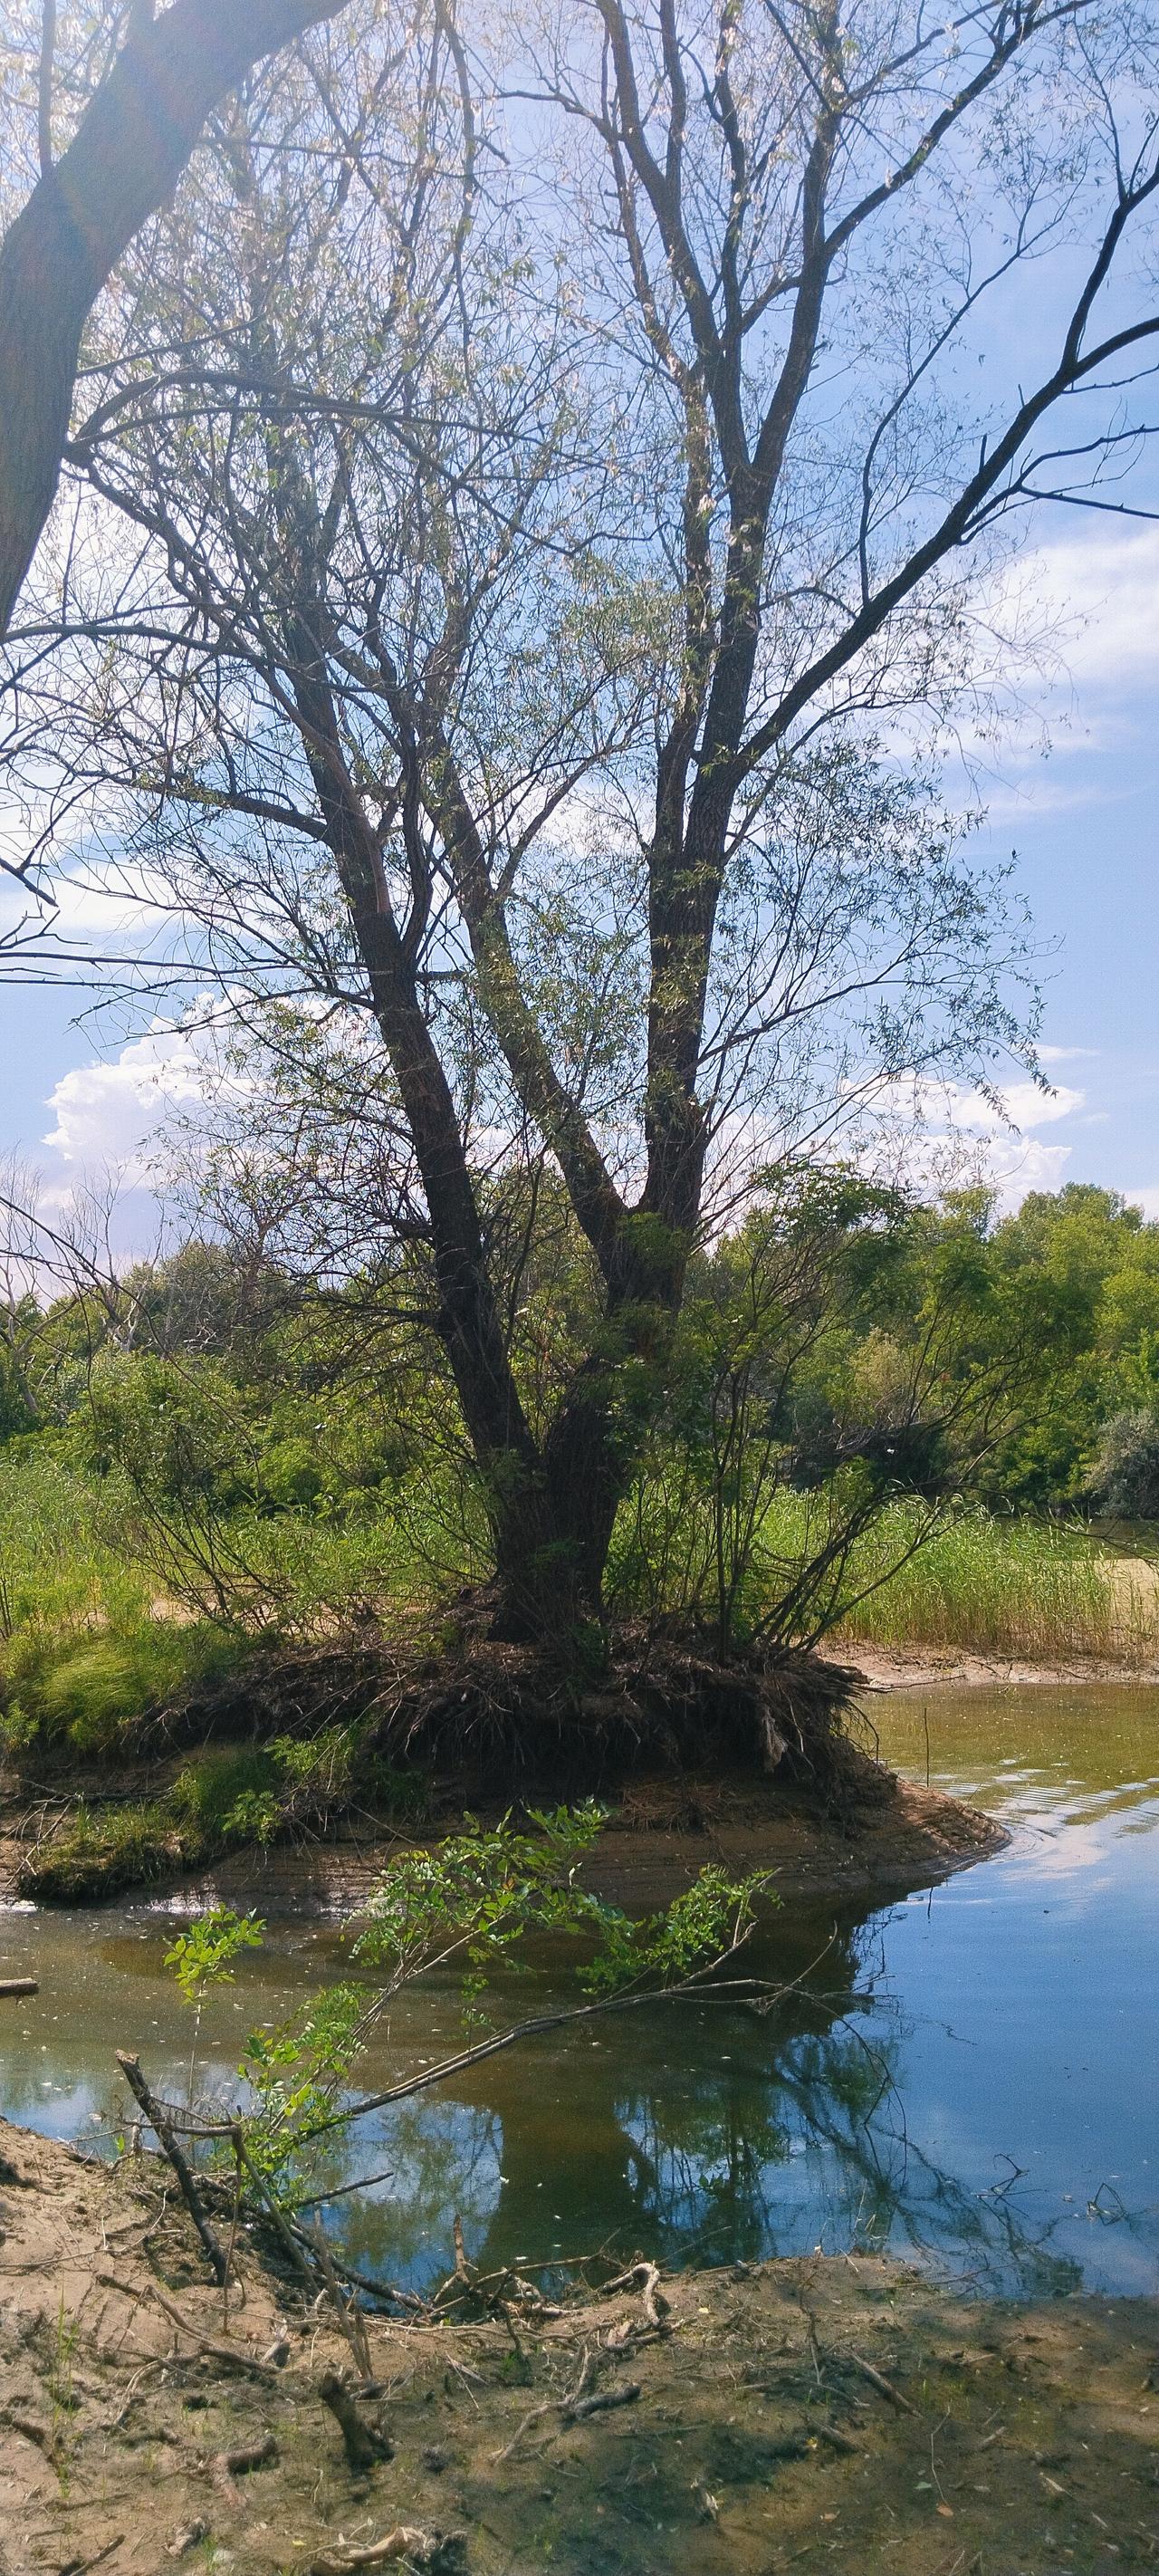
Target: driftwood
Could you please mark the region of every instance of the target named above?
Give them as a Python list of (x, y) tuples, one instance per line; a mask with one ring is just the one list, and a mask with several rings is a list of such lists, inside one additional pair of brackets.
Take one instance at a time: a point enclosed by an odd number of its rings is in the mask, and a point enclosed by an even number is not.
[(210, 2463), (210, 2472), (215, 2486), (228, 2504), (237, 2509), (242, 2505), (242, 2497), (235, 2483), (236, 2477), (276, 2464), (279, 2455), (276, 2438), (271, 2430), (254, 2442), (215, 2454)]
[(393, 2447), (389, 2439), (360, 2412), (356, 2398), (348, 2380), (337, 2372), (328, 2369), (317, 2382), (318, 2394), (337, 2422), (342, 2433), (347, 2460), (352, 2471), (362, 2475), (379, 2462), (393, 2457)]
[(219, 2287), (223, 2287), (229, 2274), (226, 2257), (205, 2217), (190, 2166), (176, 2138), (164, 2108), (155, 2098), (143, 2075), (138, 2057), (118, 2049), (116, 2053), (117, 2062), (173, 2169), (186, 2206), (192, 2219)]
[(655, 2263), (642, 2259), (611, 2281), (603, 2285), (602, 2296), (609, 2296), (622, 2289), (639, 2288), (647, 2324), (657, 2333), (665, 2331), (663, 2322), (668, 2310), (669, 2303), (660, 2289), (661, 2274), (659, 2268)]
[(31, 1978), (0, 1979), (0, 1997), (25, 1997), (35, 1995), (39, 1992), (39, 1981)]
[(353, 2571), (381, 2566), (401, 2560), (431, 2576), (463, 2576), (466, 2568), (466, 2544), (463, 2534), (429, 2534), (415, 2527), (399, 2525), (376, 2543), (344, 2546), (341, 2542), (336, 2550), (312, 2562), (310, 2576), (353, 2576)]
[(578, 2396), (563, 2408), (563, 2421), (569, 2423), (584, 2420), (600, 2412), (609, 2411), (634, 2403), (641, 2397), (641, 2383), (629, 2383), (619, 2387)]

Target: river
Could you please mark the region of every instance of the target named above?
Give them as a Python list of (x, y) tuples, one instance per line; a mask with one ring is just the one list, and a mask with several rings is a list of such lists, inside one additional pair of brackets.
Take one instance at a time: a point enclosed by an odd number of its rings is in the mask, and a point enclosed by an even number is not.
[[(762, 2016), (743, 2006), (668, 2006), (607, 2022), (594, 2033), (542, 2038), (478, 2067), (472, 2079), (362, 2123), (326, 2183), (376, 2176), (368, 2189), (331, 2200), (326, 2222), (356, 2264), (382, 2278), (423, 2289), (450, 2268), (456, 2212), (470, 2257), (486, 2268), (518, 2256), (545, 2263), (611, 2243), (676, 2265), (855, 2247), (892, 2250), (932, 2263), (982, 2294), (1052, 2296), (1083, 2287), (1129, 2294), (1159, 2290), (1159, 1689), (1118, 1686), (908, 1692), (873, 1703), (886, 1759), (997, 1814), (1012, 1832), (1008, 1848), (943, 1885), (870, 1906), (784, 1906), (758, 1940), (761, 1973), (804, 1980), (789, 2002)], [(31, 2127), (112, 2152), (129, 2113), (112, 2050), (135, 2047), (158, 2088), (181, 2094), (192, 2024), (161, 1964), (176, 1921), (171, 1908), (144, 1903), (71, 1914), (9, 1911), (0, 1927), (5, 1973), (38, 1975), (40, 1997), (4, 2007), (0, 2110)], [(199, 2083), (227, 2099), (242, 2033), (280, 2019), (343, 1965), (337, 1925), (272, 1918), (264, 1946), (206, 2006)], [(409, 1997), (367, 2062), (370, 2089), (459, 2042), (456, 1995), (438, 1987)], [(567, 1988), (568, 1972), (556, 1961), (500, 1998), (516, 2014)]]

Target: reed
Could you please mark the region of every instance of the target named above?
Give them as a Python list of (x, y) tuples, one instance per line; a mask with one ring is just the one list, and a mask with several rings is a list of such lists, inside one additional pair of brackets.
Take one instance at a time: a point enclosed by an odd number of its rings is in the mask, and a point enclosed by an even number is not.
[(855, 1585), (888, 1579), (844, 1618), (837, 1633), (843, 1641), (893, 1647), (928, 1646), (1051, 1660), (1083, 1655), (1130, 1664), (1149, 1662), (1159, 1651), (1159, 1605), (1148, 1567), (1112, 1556), (1087, 1535), (1027, 1519), (998, 1517), (975, 1511), (945, 1520), (912, 1558), (893, 1572), (913, 1525), (912, 1513), (900, 1503), (886, 1512), (859, 1548), (854, 1569)]

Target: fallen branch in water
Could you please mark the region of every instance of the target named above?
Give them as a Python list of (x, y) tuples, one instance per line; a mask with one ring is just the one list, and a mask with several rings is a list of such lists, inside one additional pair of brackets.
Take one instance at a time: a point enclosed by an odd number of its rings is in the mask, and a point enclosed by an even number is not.
[(820, 1951), (796, 1977), (776, 1987), (763, 1978), (720, 1975), (745, 1947), (752, 1926), (742, 1928), (728, 1947), (701, 1968), (667, 1987), (645, 1987), (620, 1994), (602, 1995), (583, 2005), (562, 2007), (530, 2017), (429, 2066), (390, 2087), (329, 2114), (297, 2138), (298, 2150), (374, 2111), (412, 2097), (466, 2071), (523, 2040), (599, 2017), (672, 2002), (710, 1996), (757, 2006), (764, 2014), (796, 1992), (828, 1953), (836, 1938), (835, 1927)]

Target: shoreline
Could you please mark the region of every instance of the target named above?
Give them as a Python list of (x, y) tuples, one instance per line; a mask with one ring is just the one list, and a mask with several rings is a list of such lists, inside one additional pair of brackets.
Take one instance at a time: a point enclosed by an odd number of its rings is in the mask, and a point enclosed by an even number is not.
[(105, 2576), (156, 2576), (160, 2565), (213, 2563), (243, 2576), (330, 2575), (385, 2560), (447, 2576), (539, 2576), (778, 2576), (796, 2566), (888, 2567), (895, 2576), (944, 2576), (952, 2568), (1098, 2571), (1150, 2562), (1159, 2433), (1159, 2301), (1080, 2294), (1026, 2304), (984, 2300), (885, 2256), (837, 2253), (660, 2276), (624, 2247), (622, 2280), (542, 2293), (515, 2271), (475, 2288), (466, 2262), (449, 2290), (459, 2314), (365, 2319), (374, 2392), (352, 2406), (379, 2456), (352, 2470), (325, 2390), (351, 2363), (334, 2317), (270, 2273), (245, 2239), (227, 2318), (183, 2211), (166, 2206), (164, 2166), (148, 2154), (103, 2168), (57, 2142), (0, 2124), (0, 2473), (6, 2498), (4, 2565), (22, 2576), (101, 2566)]
[[(606, 1900), (643, 1912), (663, 1907), (684, 1890), (706, 1864), (716, 1863), (735, 1875), (769, 1869), (779, 1898), (798, 1903), (860, 1898), (933, 1884), (993, 1855), (1009, 1841), (1008, 1831), (982, 1810), (910, 1779), (891, 1774), (886, 1792), (846, 1821), (825, 1813), (808, 1796), (766, 1777), (642, 1779), (623, 1795), (583, 1872), (585, 1881)], [(240, 1846), (204, 1868), (119, 1887), (107, 1896), (52, 1905), (55, 1913), (156, 1901), (173, 1910), (221, 1902), (243, 1910), (256, 1903), (266, 1915), (355, 1912), (392, 1858), (456, 1829), (457, 1817), (449, 1812), (431, 1835), (380, 1828), (264, 1847)], [(20, 1846), (0, 1817), (0, 1903), (12, 1900)]]
[(919, 1646), (884, 1649), (850, 1644), (848, 1652), (864, 1686), (872, 1695), (919, 1689), (993, 1687), (1041, 1688), (1119, 1685), (1137, 1688), (1159, 1686), (1159, 1664), (1133, 1666), (1109, 1659), (1077, 1656), (1039, 1661), (1028, 1657), (987, 1655), (968, 1649)]

